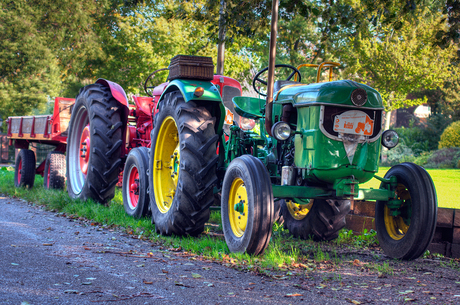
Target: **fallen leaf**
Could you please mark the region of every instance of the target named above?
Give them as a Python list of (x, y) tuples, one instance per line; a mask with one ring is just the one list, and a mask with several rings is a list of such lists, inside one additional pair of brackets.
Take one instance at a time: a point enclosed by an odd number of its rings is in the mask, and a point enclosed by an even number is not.
[(408, 298), (404, 298), (404, 301), (408, 302), (413, 301), (417, 300), (416, 299)]
[(143, 280), (144, 285), (145, 284), (149, 284), (147, 285), (153, 284), (153, 281), (149, 281)]
[(175, 281), (174, 284), (177, 286), (185, 286), (183, 283)]
[(43, 243), (43, 246), (53, 246), (53, 244), (51, 243)]
[(301, 294), (297, 293), (293, 293), (291, 294), (286, 294), (285, 297), (291, 297), (304, 296)]
[(96, 278), (91, 277), (89, 278), (85, 278), (88, 280), (96, 280)]
[(360, 267), (361, 266), (361, 262), (357, 259), (356, 258), (353, 262), (353, 265), (357, 267)]
[(20, 264), (15, 263), (11, 263), (11, 265), (18, 266)]
[(71, 294), (78, 294), (78, 291), (76, 290), (65, 290), (64, 293)]
[(90, 285), (93, 283), (91, 282), (83, 282), (80, 284), (85, 285)]
[(202, 276), (201, 275), (196, 273), (192, 273), (192, 277), (195, 278), (202, 278)]
[(162, 268), (162, 272), (166, 274), (169, 273), (167, 270), (163, 269)]

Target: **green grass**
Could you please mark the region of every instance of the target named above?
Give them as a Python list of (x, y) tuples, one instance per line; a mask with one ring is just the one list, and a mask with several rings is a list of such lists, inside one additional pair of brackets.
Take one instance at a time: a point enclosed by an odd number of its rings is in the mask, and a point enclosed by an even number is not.
[[(436, 189), (438, 201), (438, 207), (447, 208), (453, 208), (460, 209), (460, 203), (457, 198), (460, 197), (460, 169), (426, 169), (432, 178)], [(366, 188), (378, 188), (381, 182), (376, 179), (373, 179), (359, 187)], [(384, 168), (383, 167), (379, 169), (378, 176), (383, 177), (388, 170), (388, 167)]]
[[(316, 264), (320, 264), (324, 261), (328, 261), (338, 266), (343, 262), (343, 258), (338, 259), (336, 248), (352, 248), (359, 249), (376, 247), (378, 243), (375, 237), (375, 232), (371, 231), (359, 236), (354, 236), (351, 232), (344, 229), (340, 232), (339, 237), (332, 243), (323, 242), (319, 243), (311, 240), (301, 240), (293, 238), (287, 230), (275, 223), (273, 227), (272, 237), (264, 255), (256, 257), (243, 253), (230, 253), (223, 237), (220, 212), (213, 211), (203, 234), (198, 237), (173, 237), (161, 236), (155, 232), (155, 227), (148, 218), (136, 219), (128, 216), (124, 211), (121, 191), (117, 189), (115, 196), (108, 206), (98, 204), (90, 200), (85, 202), (71, 199), (65, 191), (43, 189), (43, 178), (37, 175), (33, 189), (15, 188), (13, 183), (14, 173), (12, 168), (1, 168), (0, 173), (0, 194), (23, 199), (35, 205), (43, 206), (47, 209), (62, 213), (71, 218), (79, 218), (93, 225), (99, 225), (105, 228), (117, 228), (130, 234), (137, 238), (150, 241), (160, 246), (163, 251), (175, 251), (180, 250), (187, 253), (192, 257), (198, 255), (203, 258), (219, 261), (225, 265), (242, 270), (247, 270), (262, 273), (269, 276), (281, 272), (296, 270), (303, 273), (314, 272), (317, 268)], [(445, 184), (453, 179), (445, 178), (447, 170), (436, 170), (434, 176), (445, 179)], [(381, 175), (383, 176), (386, 170), (382, 170)]]

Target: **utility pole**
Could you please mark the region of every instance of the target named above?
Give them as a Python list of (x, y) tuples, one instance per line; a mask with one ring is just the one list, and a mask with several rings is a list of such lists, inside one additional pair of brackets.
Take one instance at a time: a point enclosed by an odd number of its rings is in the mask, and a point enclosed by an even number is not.
[(225, 12), (226, 4), (225, 0), (221, 0), (220, 2), (219, 23), (218, 44), (217, 64), (216, 73), (218, 75), (224, 75), (224, 71), (225, 51), (225, 47), (226, 29), (224, 13)]

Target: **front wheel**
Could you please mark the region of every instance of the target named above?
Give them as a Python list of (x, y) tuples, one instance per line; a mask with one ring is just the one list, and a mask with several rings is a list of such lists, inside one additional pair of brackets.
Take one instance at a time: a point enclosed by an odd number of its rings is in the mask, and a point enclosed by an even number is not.
[(328, 241), (337, 238), (340, 230), (346, 225), (346, 216), (350, 210), (351, 204), (350, 200), (314, 199), (304, 202), (295, 202), (291, 200), (281, 200), (281, 213), (284, 219), (284, 227), (289, 230), (290, 234), (301, 239), (308, 239), (310, 236), (319, 241)]
[(244, 155), (233, 160), (228, 167), (223, 180), (221, 208), (222, 224), (226, 242), (231, 252), (245, 252), (256, 255), (262, 254), (268, 245), (271, 236), (274, 217), (274, 206), (272, 189), (269, 175), (263, 163), (258, 159), (249, 155)]
[(125, 211), (127, 214), (136, 218), (140, 218), (148, 214), (149, 200), (149, 195), (147, 191), (148, 187), (148, 178), (147, 174), (148, 162), (148, 149), (145, 147), (140, 147), (136, 148), (133, 148), (128, 155), (125, 165), (123, 175), (123, 180), (122, 191), (124, 207)]
[(149, 179), (150, 203), (152, 214), (152, 222), (155, 223), (156, 231), (163, 235), (189, 235), (196, 236), (203, 232), (205, 223), (209, 218), (210, 212), (209, 208), (214, 201), (213, 188), (217, 182), (216, 169), (218, 158), (216, 151), (217, 136), (214, 129), (215, 119), (205, 107), (199, 106), (192, 101), (185, 102), (180, 92), (176, 91), (166, 94), (164, 101), (160, 101), (160, 109), (154, 119), (154, 128), (152, 132), (149, 160)]
[(386, 174), (384, 178), (396, 177), (397, 183), (395, 192), (400, 204), (396, 205), (386, 201), (377, 201), (375, 219), (378, 239), (381, 247), (385, 254), (393, 258), (408, 260), (416, 259), (422, 255), (430, 244), (436, 228), (437, 218), (437, 198), (435, 188), (431, 178), (424, 168), (412, 163), (403, 163), (392, 167)]
[(14, 182), (16, 187), (25, 187), (32, 188), (34, 184), (36, 160), (35, 155), (33, 151), (28, 149), (21, 149), (18, 154), (16, 159), (15, 166), (15, 173)]
[(66, 161), (64, 152), (53, 151), (48, 154), (45, 162), (44, 177), (44, 188), (49, 189), (64, 189), (65, 185)]

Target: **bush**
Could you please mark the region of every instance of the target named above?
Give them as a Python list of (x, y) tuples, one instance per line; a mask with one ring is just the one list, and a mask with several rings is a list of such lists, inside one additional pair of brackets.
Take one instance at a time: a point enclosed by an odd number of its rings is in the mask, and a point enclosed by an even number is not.
[(450, 168), (459, 168), (460, 162), (460, 147), (455, 147), (453, 148), (446, 148), (435, 151), (431, 153), (427, 159), (425, 164), (419, 164), (427, 168), (443, 168), (441, 169)]
[(400, 143), (394, 148), (390, 150), (386, 150), (382, 151), (382, 160), (380, 164), (380, 166), (385, 166), (389, 167), (403, 162), (413, 162), (413, 161), (415, 157), (413, 152), (412, 149), (403, 143)]
[(444, 131), (441, 136), (439, 143), (439, 149), (453, 147), (460, 147), (460, 121), (456, 121), (449, 125)]
[(451, 120), (441, 115), (433, 115), (428, 118), (426, 122), (423, 122), (412, 120), (408, 128), (401, 127), (394, 130), (400, 135), (400, 142), (404, 144), (412, 150), (414, 156), (418, 157), (424, 152), (429, 152), (438, 149), (438, 142), (443, 131), (451, 122)]

